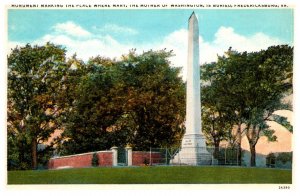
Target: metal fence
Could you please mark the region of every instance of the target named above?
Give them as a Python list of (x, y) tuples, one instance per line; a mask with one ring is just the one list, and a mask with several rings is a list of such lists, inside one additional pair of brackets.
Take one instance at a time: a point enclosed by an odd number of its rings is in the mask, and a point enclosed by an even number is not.
[[(217, 148), (213, 147), (202, 147), (190, 148), (184, 147), (186, 148), (149, 148), (149, 150), (143, 150), (144, 154), (148, 154), (144, 162), (148, 165), (214, 165), (233, 166), (237, 166), (250, 167), (251, 153), (246, 150), (233, 147), (221, 147)], [(292, 152), (288, 153), (282, 153), (286, 156), (281, 160), (275, 157), (270, 157), (269, 155), (265, 155), (257, 153), (256, 156), (256, 167), (270, 167), (290, 169), (292, 168)]]
[[(250, 166), (251, 153), (248, 151), (232, 147), (221, 147), (217, 148), (211, 147), (198, 147), (194, 148), (190, 147), (178, 148), (152, 148), (140, 150), (129, 147), (124, 148), (120, 147), (114, 147), (109, 151), (104, 151), (110, 155), (108, 156), (98, 156), (98, 160), (99, 166), (103, 166), (103, 162), (105, 166), (156, 166), (161, 165), (168, 166), (196, 165), (201, 166), (206, 165), (235, 166)], [(256, 154), (256, 167), (283, 168), (288, 169), (292, 169), (292, 162), (293, 152), (282, 152), (280, 153), (271, 153), (268, 155)], [(79, 158), (71, 161), (71, 163), (77, 165), (75, 166), (82, 165), (86, 166), (87, 162), (92, 163), (91, 156), (84, 156), (83, 158)], [(60, 162), (64, 162), (62, 158), (70, 157), (74, 158), (89, 154), (93, 154), (93, 152), (89, 152), (91, 153), (77, 154), (59, 158)], [(70, 162), (66, 160), (64, 166), (70, 166)]]
[(195, 148), (149, 148), (149, 150), (144, 150), (145, 153), (149, 152), (149, 160), (145, 161), (150, 165), (237, 165), (241, 165), (242, 161), (240, 159), (239, 152), (237, 148), (220, 148), (208, 147), (204, 148), (199, 147)]

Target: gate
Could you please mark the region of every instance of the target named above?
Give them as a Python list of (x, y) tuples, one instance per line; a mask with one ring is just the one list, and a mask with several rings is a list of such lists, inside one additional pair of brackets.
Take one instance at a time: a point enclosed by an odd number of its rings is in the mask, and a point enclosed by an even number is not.
[(180, 150), (180, 148), (168, 148), (170, 149), (166, 149), (166, 156), (167, 154), (166, 159), (166, 164), (169, 165), (171, 161), (171, 159), (172, 161), (179, 152)]
[(178, 153), (179, 152), (179, 148), (150, 148), (150, 165), (170, 165), (171, 163), (171, 162)]
[(121, 147), (119, 147), (118, 150), (118, 157), (117, 161), (118, 159), (117, 165), (120, 166), (126, 166), (128, 165), (128, 161), (127, 152), (125, 148)]

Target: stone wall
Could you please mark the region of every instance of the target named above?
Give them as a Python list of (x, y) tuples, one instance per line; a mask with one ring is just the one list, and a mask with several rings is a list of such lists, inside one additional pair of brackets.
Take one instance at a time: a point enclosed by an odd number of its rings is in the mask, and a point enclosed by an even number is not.
[(51, 169), (70, 168), (76, 168), (91, 167), (92, 165), (92, 158), (94, 153), (97, 153), (98, 158), (99, 162), (99, 166), (112, 166), (113, 162), (113, 153), (110, 151), (99, 151), (97, 152), (92, 152), (88, 153), (65, 156), (55, 158), (51, 158), (49, 161), (48, 168)]

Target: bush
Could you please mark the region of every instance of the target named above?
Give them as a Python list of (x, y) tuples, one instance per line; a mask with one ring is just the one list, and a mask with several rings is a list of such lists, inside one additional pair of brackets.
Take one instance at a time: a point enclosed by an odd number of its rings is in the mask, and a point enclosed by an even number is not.
[(145, 164), (143, 165), (149, 165), (149, 163), (150, 163), (148, 158), (145, 158), (143, 163)]
[(268, 154), (266, 158), (266, 165), (267, 167), (286, 168), (291, 168), (292, 164), (292, 152), (281, 152), (276, 155), (273, 153)]
[(269, 153), (266, 157), (266, 166), (269, 167), (273, 167), (271, 168), (275, 167), (276, 159), (276, 157), (274, 153)]
[(99, 164), (99, 159), (96, 152), (95, 154), (94, 152), (92, 159), (92, 165), (93, 167), (97, 167)]
[(50, 159), (53, 155), (54, 149), (52, 146), (47, 146), (42, 150), (38, 150), (37, 154), (37, 158), (38, 164), (37, 169), (48, 169), (48, 163)]
[(286, 162), (291, 162), (292, 164), (292, 152), (282, 152), (281, 154), (280, 152), (276, 158), (276, 162), (279, 161), (280, 161), (284, 164), (288, 163)]

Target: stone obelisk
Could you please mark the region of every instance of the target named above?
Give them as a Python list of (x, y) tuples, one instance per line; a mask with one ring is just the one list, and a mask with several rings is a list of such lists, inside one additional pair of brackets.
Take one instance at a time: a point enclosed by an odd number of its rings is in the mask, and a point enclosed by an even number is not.
[(211, 159), (211, 155), (207, 152), (206, 147), (205, 138), (202, 132), (201, 127), (201, 112), (200, 89), (200, 75), (199, 52), (199, 32), (198, 21), (196, 16), (194, 12), (193, 12), (189, 19), (188, 24), (188, 50), (187, 73), (187, 81), (186, 104), (186, 131), (184, 136), (182, 140), (181, 149), (179, 153), (174, 157), (174, 162), (180, 162), (182, 164), (194, 165), (209, 164)]
[(196, 16), (194, 12), (193, 12), (189, 19), (188, 32), (188, 50), (187, 73), (187, 81), (186, 104), (186, 131), (185, 135), (195, 135), (201, 133), (201, 112), (200, 107), (201, 109), (200, 96), (200, 79), (199, 56), (199, 32), (198, 21)]

